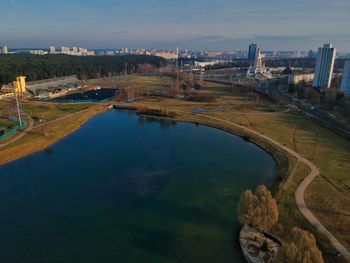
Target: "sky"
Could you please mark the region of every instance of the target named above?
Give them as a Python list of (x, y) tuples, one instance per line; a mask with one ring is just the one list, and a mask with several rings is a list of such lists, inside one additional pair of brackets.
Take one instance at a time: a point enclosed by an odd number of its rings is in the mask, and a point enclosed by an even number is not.
[(256, 43), (264, 50), (315, 50), (324, 43), (332, 43), (340, 51), (350, 51), (350, 0), (0, 0), (0, 45), (6, 45), (10, 48), (46, 48), (50, 46), (76, 46), (90, 48), (119, 48), (123, 47), (136, 48), (157, 48), (174, 49), (178, 47), (182, 49), (241, 50), (246, 49), (250, 42)]

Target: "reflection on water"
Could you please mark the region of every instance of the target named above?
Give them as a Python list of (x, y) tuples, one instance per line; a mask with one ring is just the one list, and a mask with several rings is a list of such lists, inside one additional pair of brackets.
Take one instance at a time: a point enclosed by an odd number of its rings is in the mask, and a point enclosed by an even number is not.
[(261, 183), (271, 183), (277, 174), (274, 160), (258, 147), (235, 136), (216, 129), (184, 123), (137, 117), (133, 111), (118, 110), (104, 113), (87, 122), (80, 130), (41, 152), (0, 167), (0, 248), (1, 262), (169, 262), (215, 262), (219, 254), (221, 262), (244, 262), (240, 252), (231, 246), (235, 241), (232, 234), (240, 229), (235, 217), (236, 204), (240, 193), (247, 188), (252, 188)]

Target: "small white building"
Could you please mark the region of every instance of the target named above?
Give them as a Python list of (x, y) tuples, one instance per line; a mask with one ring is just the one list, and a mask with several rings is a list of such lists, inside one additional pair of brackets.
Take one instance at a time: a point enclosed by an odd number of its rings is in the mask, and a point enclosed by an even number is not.
[(293, 73), (289, 75), (288, 76), (288, 84), (294, 84), (296, 85), (303, 81), (307, 83), (311, 83), (313, 81), (314, 77), (314, 73)]

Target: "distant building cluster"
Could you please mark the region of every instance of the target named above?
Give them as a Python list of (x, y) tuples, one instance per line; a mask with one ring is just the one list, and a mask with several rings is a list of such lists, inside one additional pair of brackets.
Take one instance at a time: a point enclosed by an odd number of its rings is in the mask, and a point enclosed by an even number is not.
[(161, 57), (168, 60), (174, 60), (179, 58), (178, 52), (170, 51), (159, 51), (155, 53), (155, 56)]
[(168, 60), (174, 60), (179, 58), (179, 53), (178, 49), (174, 51), (172, 50), (157, 50), (153, 48), (148, 50), (149, 49), (133, 49), (124, 48), (114, 51), (101, 51), (97, 54), (102, 55), (110, 55), (108, 56), (117, 55), (149, 55), (161, 57)]
[(251, 64), (247, 72), (247, 77), (253, 77), (258, 78), (262, 77), (268, 79), (272, 77), (271, 73), (267, 70), (263, 61), (263, 56), (259, 47), (258, 49), (256, 44), (251, 44), (249, 47), (248, 56), (249, 54), (248, 60), (249, 60)]
[[(334, 68), (337, 51), (331, 44), (325, 44), (319, 48), (316, 57), (316, 63), (314, 72), (310, 72), (310, 70), (304, 70), (294, 71), (292, 70), (288, 77), (288, 84), (292, 84), (296, 85), (302, 82), (308, 83), (312, 83), (312, 87), (319, 89), (327, 89), (331, 88), (332, 79), (334, 74)], [(263, 58), (266, 58), (266, 52), (262, 52), (260, 48), (258, 48), (257, 44), (252, 43), (249, 46), (247, 54), (247, 58), (250, 63), (250, 66), (247, 72), (247, 77), (264, 78), (271, 78), (272, 76), (268, 69), (264, 65)], [(342, 77), (341, 86), (341, 90), (346, 96), (350, 96), (350, 60), (345, 62)], [(308, 57), (314, 57), (314, 52), (310, 51), (308, 53)]]
[[(336, 57), (341, 58), (350, 58), (350, 53), (337, 53), (336, 49), (330, 44), (326, 44), (315, 52), (313, 50), (305, 51), (262, 51), (256, 43), (252, 43), (247, 50), (216, 51), (214, 50), (181, 50), (177, 49), (173, 50), (158, 50), (154, 48), (148, 49), (141, 48), (137, 49), (125, 48), (110, 50), (90, 50), (80, 47), (62, 47), (58, 49), (52, 45), (49, 49), (21, 49), (23, 50), (15, 49), (8, 50), (7, 46), (0, 47), (0, 54), (5, 54), (28, 53), (36, 55), (43, 55), (52, 54), (50, 55), (62, 54), (74, 56), (107, 56), (134, 55), (145, 55), (162, 57), (167, 60), (176, 60), (180, 58), (193, 59), (203, 61), (195, 65), (201, 69), (202, 67), (218, 64), (224, 61), (231, 61), (235, 59), (247, 60), (251, 63), (246, 75), (250, 77), (272, 78), (272, 73), (277, 74), (283, 70), (275, 68), (267, 68), (264, 61), (267, 59), (280, 59), (307, 58), (316, 59), (316, 65), (314, 71), (301, 69), (296, 69), (289, 74), (288, 79), (288, 84), (298, 84), (302, 82), (311, 83), (314, 88), (326, 89), (331, 87), (335, 61)], [(350, 96), (350, 60), (345, 62), (341, 83), (341, 90), (345, 95)]]
[(314, 73), (310, 72), (292, 72), (288, 77), (288, 84), (292, 84), (296, 85), (302, 83), (300, 82), (310, 83), (313, 81), (314, 77)]
[(68, 47), (62, 47), (60, 52), (57, 52), (55, 47), (51, 46), (50, 49), (50, 54), (58, 54), (56, 53), (62, 54), (76, 56), (94, 56), (95, 54), (95, 52), (94, 51), (90, 51), (87, 49), (80, 47), (79, 48), (75, 47), (72, 48)]
[[(312, 83), (312, 88), (323, 89), (327, 89), (331, 88), (332, 79), (334, 75), (334, 68), (336, 56), (337, 52), (335, 47), (331, 44), (325, 44), (319, 48), (316, 57), (316, 63), (314, 73), (309, 71), (293, 72), (288, 76), (288, 84), (298, 84), (302, 82), (308, 83)], [(345, 96), (350, 96), (350, 60), (346, 60), (344, 64), (340, 88)]]

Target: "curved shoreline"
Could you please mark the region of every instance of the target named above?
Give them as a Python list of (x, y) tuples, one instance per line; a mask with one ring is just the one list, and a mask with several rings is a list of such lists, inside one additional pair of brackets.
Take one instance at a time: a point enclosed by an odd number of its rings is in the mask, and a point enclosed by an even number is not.
[[(78, 130), (79, 130), (82, 125), (88, 121), (93, 117), (106, 111), (105, 107), (102, 108), (98, 105), (91, 108), (74, 113), (51, 121), (47, 122), (47, 124), (54, 123), (63, 119), (70, 118), (77, 116), (83, 119), (75, 123), (71, 122), (69, 127), (65, 127), (68, 129), (66, 131), (53, 137), (49, 138), (39, 138), (41, 139), (45, 139), (45, 142), (33, 149), (26, 151), (28, 152), (19, 151), (26, 147), (29, 143), (25, 143), (17, 150), (17, 155), (9, 158), (5, 158), (1, 157), (0, 162), (0, 166), (5, 165), (17, 160), (36, 153), (44, 150), (51, 146)], [(27, 134), (33, 130), (41, 127), (44, 124), (41, 124), (34, 126), (34, 120), (32, 123), (32, 127), (21, 133), (11, 140), (4, 145), (4, 147), (0, 147), (1, 150), (7, 146), (11, 149), (11, 144), (15, 143), (21, 139)], [(96, 107), (96, 110), (93, 109)]]
[(251, 134), (253, 134), (266, 140), (282, 149), (296, 158), (298, 161), (303, 163), (310, 168), (310, 172), (306, 178), (302, 182), (298, 187), (295, 193), (295, 200), (299, 210), (313, 227), (321, 234), (325, 236), (329, 241), (334, 248), (344, 257), (346, 261), (350, 262), (350, 251), (344, 247), (340, 241), (332, 234), (328, 231), (324, 225), (314, 216), (312, 212), (307, 206), (304, 198), (305, 192), (309, 186), (320, 173), (319, 169), (310, 161), (303, 157), (299, 154), (286, 146), (285, 146), (273, 139), (257, 132), (248, 128), (229, 121), (203, 114), (197, 114), (197, 115), (219, 121), (227, 123), (245, 131)]
[[(238, 132), (227, 129), (216, 124), (204, 123), (181, 119), (182, 118), (162, 118), (181, 122), (196, 123), (210, 127), (217, 128), (235, 135), (244, 139), (244, 136), (253, 135), (261, 139), (271, 145), (273, 145), (296, 158), (297, 162), (301, 162), (310, 168), (310, 172), (298, 187), (295, 193), (295, 200), (299, 210), (309, 222), (313, 226), (314, 226), (319, 233), (326, 236), (334, 248), (342, 254), (349, 263), (350, 261), (350, 252), (331, 234), (313, 214), (307, 206), (304, 199), (304, 194), (308, 187), (320, 173), (319, 169), (311, 162), (303, 157), (299, 154), (286, 146), (267, 136), (259, 133), (246, 127), (240, 125), (232, 122), (215, 117), (199, 113), (196, 114), (189, 112), (173, 109), (173, 111), (195, 116), (199, 116), (204, 118), (213, 120), (218, 122), (225, 123), (238, 129), (242, 132), (242, 134)], [(53, 141), (48, 143), (44, 148), (23, 155), (5, 162), (0, 162), (0, 166), (2, 164), (8, 163), (26, 156), (43, 150), (62, 139), (73, 132), (77, 130), (87, 121), (97, 114), (93, 114), (84, 120), (79, 126)], [(277, 165), (277, 170), (280, 170), (281, 168), (276, 155), (280, 154), (279, 152), (275, 153), (271, 150), (266, 148), (265, 146), (256, 141), (250, 140), (248, 141), (261, 148), (273, 157)], [(132, 110), (136, 110), (136, 107), (119, 107), (122, 108)], [(155, 118), (162, 119), (161, 117), (149, 116)], [(290, 161), (287, 154), (285, 157)], [(277, 177), (275, 181), (279, 178)], [(288, 167), (289, 169), (289, 162)]]
[[(295, 193), (295, 201), (297, 206), (299, 210), (311, 225), (315, 228), (317, 232), (323, 235), (328, 239), (330, 243), (344, 258), (348, 262), (350, 262), (350, 251), (342, 245), (342, 243), (331, 233), (327, 229), (313, 214), (311, 210), (307, 206), (304, 198), (305, 192), (311, 184), (320, 173), (319, 169), (310, 161), (303, 157), (299, 154), (293, 150), (273, 139), (248, 128), (232, 122), (215, 117), (199, 113), (193, 115), (195, 115), (225, 123), (233, 126), (241, 130), (246, 132), (246, 134), (252, 134), (263, 139), (268, 142), (276, 146), (294, 157), (297, 161), (296, 166), (300, 162), (305, 164), (310, 170), (309, 174), (304, 179), (298, 187)], [(275, 160), (279, 169), (280, 169), (278, 161), (275, 159), (275, 155), (273, 154), (267, 149), (262, 145), (254, 141), (249, 141), (257, 145), (271, 155)], [(212, 127), (214, 127), (231, 133), (244, 139), (242, 135), (234, 132), (234, 131), (213, 125)], [(176, 112), (181, 112), (187, 114), (192, 114), (189, 112), (176, 110), (172, 110)], [(286, 177), (292, 176), (293, 171)], [(208, 124), (203, 125), (210, 126)]]

